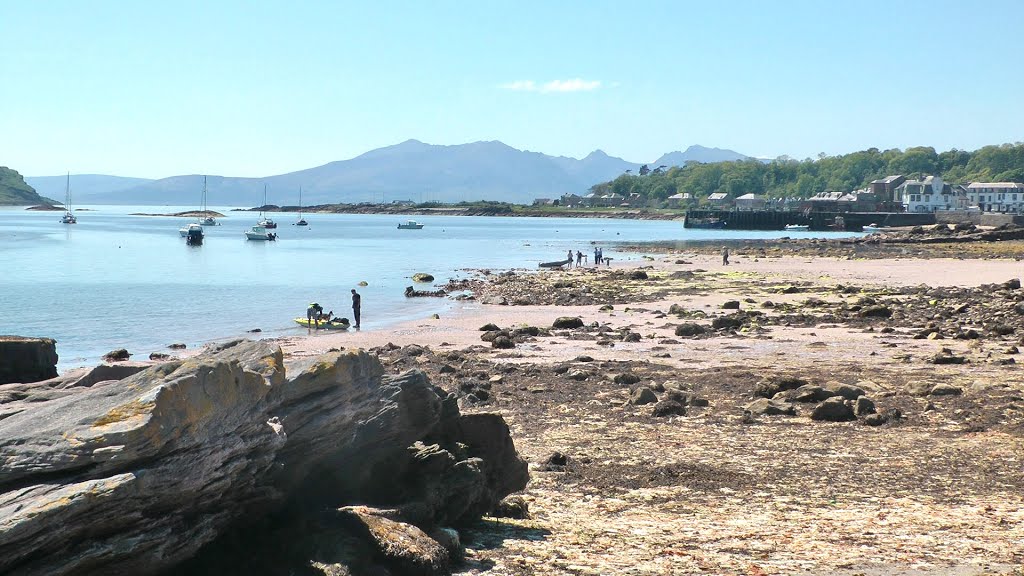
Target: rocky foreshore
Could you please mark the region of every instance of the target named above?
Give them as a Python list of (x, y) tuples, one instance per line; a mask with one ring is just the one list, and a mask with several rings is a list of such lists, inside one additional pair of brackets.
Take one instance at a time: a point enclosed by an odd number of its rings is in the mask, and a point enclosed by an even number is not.
[(502, 497), (524, 488), (529, 477), (501, 417), (488, 413), (461, 415), (455, 397), (432, 385), (423, 372), (415, 370), (388, 376), (376, 358), (364, 352), (336, 352), (287, 364), (280, 349), (269, 343), (238, 340), (189, 359), (116, 370), (101, 366), (83, 376), (0, 386), (0, 572), (28, 575), (200, 573), (273, 574), (446, 574), (461, 550), (456, 529), (495, 509)]

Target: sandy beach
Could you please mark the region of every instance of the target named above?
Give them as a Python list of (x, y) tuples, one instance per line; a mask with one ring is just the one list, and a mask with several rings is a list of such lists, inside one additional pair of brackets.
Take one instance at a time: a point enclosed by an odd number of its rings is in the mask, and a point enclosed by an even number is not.
[[(476, 300), (458, 304), (438, 319), (421, 318), (392, 328), (279, 339), (288, 359), (314, 355), (336, 348), (366, 348), (380, 355), (388, 370), (424, 369), (436, 384), (459, 395), (463, 410), (497, 411), (509, 422), (518, 449), (531, 463), (532, 482), (525, 493), (530, 519), (489, 519), (465, 533), (467, 557), (462, 574), (1016, 574), (1024, 560), (1024, 387), (1014, 360), (1024, 324), (1014, 307), (1024, 292), (1004, 282), (1021, 276), (1021, 263), (1013, 260), (881, 258), (764, 257), (751, 250), (735, 250), (727, 267), (711, 247), (703, 252), (654, 251), (641, 262), (616, 262), (610, 267), (481, 276)], [(853, 386), (876, 407), (882, 426), (866, 425), (864, 417), (836, 422), (810, 419), (814, 405), (796, 402), (796, 416), (744, 414), (763, 382), (786, 377), (817, 387)], [(481, 327), (489, 322), (506, 331), (515, 347), (494, 349)], [(559, 317), (580, 317), (580, 329), (552, 328)], [(731, 329), (713, 329), (708, 323), (724, 316), (740, 319)], [(677, 337), (679, 324), (698, 324), (704, 333)], [(679, 414), (655, 415), (668, 400), (682, 403)], [(641, 386), (655, 393), (657, 404), (636, 402)], [(487, 297), (501, 296), (512, 305), (480, 304)], [(567, 465), (551, 466), (555, 452), (566, 456)], [(364, 319), (373, 316), (373, 303), (364, 301)], [(791, 400), (783, 387), (775, 399)], [(884, 309), (888, 317), (864, 311)]]

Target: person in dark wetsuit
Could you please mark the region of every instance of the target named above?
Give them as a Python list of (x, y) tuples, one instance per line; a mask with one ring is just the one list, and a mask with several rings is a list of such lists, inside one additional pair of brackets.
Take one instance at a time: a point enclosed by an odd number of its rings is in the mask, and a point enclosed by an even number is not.
[(576, 265), (577, 267), (581, 267), (582, 263), (583, 255), (581, 251), (577, 251), (576, 254)]
[(320, 318), (323, 312), (322, 307), (318, 303), (314, 302), (307, 308), (307, 325), (312, 324), (313, 326), (318, 328)]
[(351, 289), (352, 299), (352, 306), (354, 322), (355, 327), (358, 328), (360, 327), (361, 308), (361, 296), (357, 293), (355, 289)]

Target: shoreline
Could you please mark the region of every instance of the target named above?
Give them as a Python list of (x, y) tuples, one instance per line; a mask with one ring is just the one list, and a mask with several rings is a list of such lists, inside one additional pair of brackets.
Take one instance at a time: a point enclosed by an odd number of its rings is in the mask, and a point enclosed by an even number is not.
[[(775, 253), (763, 245), (734, 251), (728, 267), (714, 250), (653, 250), (638, 260), (560, 271), (477, 271), (465, 283), (478, 300), (452, 303), (438, 319), (416, 318), (381, 329), (270, 338), (284, 350), (286, 368), (333, 349), (364, 349), (377, 356), (388, 374), (422, 369), (433, 384), (456, 396), (463, 413), (498, 412), (508, 423), (517, 449), (530, 463), (532, 482), (521, 495), (530, 507), (529, 519), (490, 518), (461, 530), (468, 545), (455, 574), (519, 575), (721, 573), (939, 576), (943, 574), (1016, 574), (1024, 531), (1024, 478), (1018, 456), (1024, 433), (1024, 391), (1013, 359), (1024, 342), (1024, 293), (1009, 280), (1021, 277), (1021, 265), (1012, 259), (902, 258), (850, 258), (815, 255), (813, 242), (804, 254)], [(819, 388), (846, 386), (872, 399), (884, 423), (868, 426), (863, 415), (845, 423), (812, 420), (813, 404), (793, 403), (795, 416), (745, 415), (758, 387), (781, 378), (797, 378)], [(491, 322), (510, 336), (510, 346), (495, 346), (497, 334), (480, 330)], [(579, 328), (554, 328), (559, 317), (579, 317)], [(734, 328), (710, 329), (719, 318), (742, 319)], [(695, 335), (677, 336), (680, 325), (703, 326)], [(885, 308), (888, 317), (860, 314), (868, 306)], [(668, 415), (656, 415), (665, 402), (683, 403)], [(568, 464), (551, 467), (553, 453), (565, 454)], [(656, 398), (650, 404), (638, 400), (641, 387)], [(928, 391), (939, 384), (951, 392), (938, 396)], [(962, 364), (933, 361), (938, 358), (958, 358)], [(374, 313), (364, 300), (364, 322)]]

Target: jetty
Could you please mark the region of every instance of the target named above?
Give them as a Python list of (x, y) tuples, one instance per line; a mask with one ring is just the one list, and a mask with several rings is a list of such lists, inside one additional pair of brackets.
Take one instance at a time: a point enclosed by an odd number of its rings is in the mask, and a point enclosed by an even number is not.
[(919, 226), (936, 224), (936, 215), (932, 213), (868, 212), (810, 212), (778, 210), (719, 210), (693, 209), (686, 212), (683, 222), (684, 228), (697, 228), (706, 226), (693, 225), (697, 222), (724, 222), (723, 230), (782, 230), (788, 225), (808, 225), (811, 231), (841, 230), (846, 231), (860, 231), (865, 226), (873, 224), (886, 227)]

